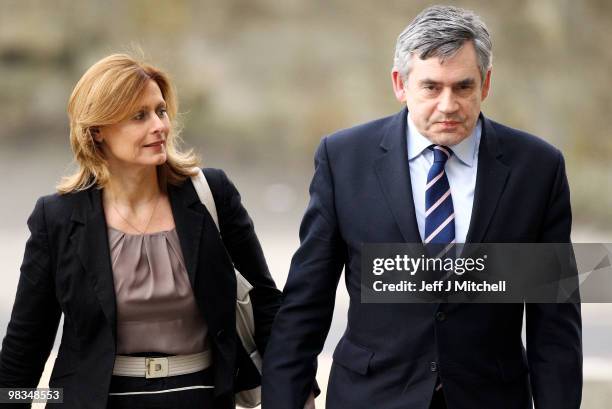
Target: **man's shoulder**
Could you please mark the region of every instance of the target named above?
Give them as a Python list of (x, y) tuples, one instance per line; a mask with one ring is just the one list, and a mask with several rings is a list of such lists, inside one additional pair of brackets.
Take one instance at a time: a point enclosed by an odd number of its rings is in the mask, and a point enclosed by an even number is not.
[(328, 149), (334, 150), (341, 149), (342, 151), (374, 147), (378, 146), (388, 127), (392, 121), (397, 120), (398, 113), (390, 116), (383, 117), (340, 130), (326, 136), (323, 139)]
[(503, 151), (504, 155), (515, 156), (536, 156), (542, 159), (558, 159), (561, 151), (549, 142), (540, 137), (525, 131), (508, 126), (487, 118), (485, 121), (486, 126), (490, 126), (493, 130)]

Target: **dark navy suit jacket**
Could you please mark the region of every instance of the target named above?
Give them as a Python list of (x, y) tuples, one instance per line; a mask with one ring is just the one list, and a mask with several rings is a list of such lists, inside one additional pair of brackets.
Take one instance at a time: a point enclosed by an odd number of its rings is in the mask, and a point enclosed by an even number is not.
[[(322, 348), (330, 326), (338, 282), (343, 268), (350, 301), (346, 331), (336, 347), (327, 392), (327, 409), (428, 409), (438, 375), (441, 379), (449, 409), (525, 409), (530, 407), (532, 396), (538, 409), (578, 409), (581, 401), (582, 379), (581, 322), (580, 304), (364, 304), (360, 303), (361, 249), (363, 243), (421, 242), (414, 210), (406, 144), (406, 108), (398, 114), (339, 132), (323, 139), (316, 153), (314, 175), (310, 188), (311, 198), (300, 228), (301, 245), (293, 258), (282, 305), (274, 324), (264, 364), (263, 381), (263, 409), (301, 409), (313, 385), (316, 369), (316, 358)], [(532, 135), (504, 126), (481, 116), (483, 124), (473, 211), (466, 242), (543, 242), (564, 243), (570, 241), (571, 213), (569, 192), (562, 155), (557, 149)], [(520, 338), (524, 311), (526, 315), (526, 351)]]

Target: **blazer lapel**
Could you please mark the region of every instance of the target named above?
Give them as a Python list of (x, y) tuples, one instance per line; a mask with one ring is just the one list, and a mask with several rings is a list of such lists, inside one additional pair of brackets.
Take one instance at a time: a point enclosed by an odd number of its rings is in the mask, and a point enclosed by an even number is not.
[(71, 242), (77, 249), (78, 256), (85, 270), (85, 274), (89, 277), (102, 309), (111, 327), (113, 335), (116, 340), (116, 304), (114, 284), (108, 240), (106, 222), (102, 205), (101, 191), (95, 187), (76, 194), (80, 196), (77, 202), (71, 220), (79, 225), (71, 238)]
[(492, 125), (488, 119), (481, 115), (483, 126), (483, 131), (479, 151), (477, 177), (470, 225), (466, 239), (466, 243), (479, 243), (483, 241), (504, 189), (510, 172), (509, 167), (500, 160), (502, 156), (501, 146), (495, 131)]
[(403, 109), (400, 113), (391, 118), (385, 131), (380, 146), (384, 154), (375, 161), (375, 170), (387, 203), (390, 208), (405, 242), (410, 243), (421, 243), (421, 238), (418, 229), (412, 192), (407, 152), (406, 130), (407, 122), (407, 109)]
[(191, 182), (188, 179), (181, 187), (169, 186), (168, 191), (177, 232), (191, 285), (195, 290), (195, 280), (198, 263), (203, 263), (203, 260), (199, 260), (200, 251), (199, 250), (205, 216), (201, 211), (195, 210), (198, 204), (203, 207)]

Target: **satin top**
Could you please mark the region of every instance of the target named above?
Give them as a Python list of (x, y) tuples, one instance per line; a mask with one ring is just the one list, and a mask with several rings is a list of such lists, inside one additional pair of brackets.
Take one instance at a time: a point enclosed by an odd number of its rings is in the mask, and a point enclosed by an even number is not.
[(176, 229), (147, 234), (129, 234), (110, 227), (108, 232), (117, 308), (117, 354), (130, 354), (142, 352), (158, 352), (174, 355), (198, 353), (208, 349), (207, 340), (208, 329), (197, 306), (189, 280)]

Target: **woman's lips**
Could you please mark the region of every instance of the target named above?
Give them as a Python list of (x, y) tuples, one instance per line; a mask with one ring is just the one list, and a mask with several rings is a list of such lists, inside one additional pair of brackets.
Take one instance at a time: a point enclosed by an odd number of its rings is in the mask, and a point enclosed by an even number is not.
[(164, 141), (158, 141), (145, 145), (143, 146), (145, 147), (158, 147), (163, 145), (164, 143)]

